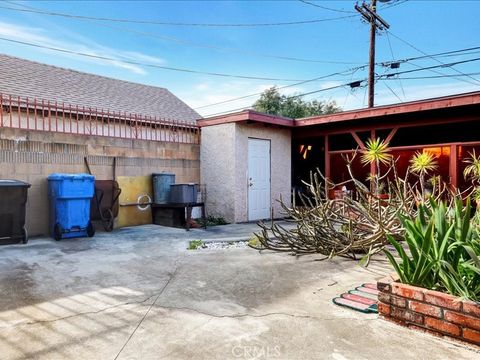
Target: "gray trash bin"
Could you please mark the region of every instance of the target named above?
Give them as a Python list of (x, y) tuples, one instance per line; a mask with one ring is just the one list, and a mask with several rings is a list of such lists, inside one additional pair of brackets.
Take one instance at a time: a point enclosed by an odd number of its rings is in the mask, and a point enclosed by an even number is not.
[(154, 199), (154, 203), (160, 204), (169, 202), (170, 192), (170, 186), (175, 183), (175, 174), (171, 173), (161, 172), (163, 173), (153, 173), (152, 176), (153, 187)]
[(187, 203), (197, 203), (197, 189), (198, 185), (193, 183), (188, 184), (172, 184), (170, 187), (170, 202), (178, 204)]

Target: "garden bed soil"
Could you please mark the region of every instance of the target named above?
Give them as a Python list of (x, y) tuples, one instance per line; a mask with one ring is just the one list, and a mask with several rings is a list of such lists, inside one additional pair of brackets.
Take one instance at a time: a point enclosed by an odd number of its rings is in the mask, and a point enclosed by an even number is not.
[(455, 296), (440, 292), (400, 283), (396, 275), (391, 275), (378, 281), (377, 286), (379, 291), (378, 300), (378, 309), (380, 317), (385, 319), (410, 328), (427, 332), (439, 336), (444, 336), (472, 344), (480, 347), (480, 303), (461, 299)]

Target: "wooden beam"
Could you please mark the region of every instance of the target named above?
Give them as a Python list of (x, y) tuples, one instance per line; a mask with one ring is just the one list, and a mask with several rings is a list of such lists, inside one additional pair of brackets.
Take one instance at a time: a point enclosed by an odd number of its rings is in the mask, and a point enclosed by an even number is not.
[(387, 137), (385, 141), (386, 141), (387, 144), (389, 144), (396, 133), (398, 129), (398, 127), (394, 128), (393, 128)]
[(350, 133), (353, 137), (358, 145), (362, 150), (365, 150), (365, 146), (361, 139), (358, 136), (354, 131), (351, 131)]
[(372, 129), (381, 130), (390, 129), (394, 127), (399, 128), (413, 128), (421, 126), (459, 123), (478, 120), (480, 123), (480, 116), (477, 114), (454, 116), (443, 119), (436, 118), (431, 120), (427, 119), (412, 120), (412, 122), (390, 121), (377, 124), (348, 126), (348, 124), (342, 124), (342, 126), (331, 129), (325, 129), (317, 128), (320, 126), (302, 127), (295, 128), (293, 135), (296, 138), (312, 137), (317, 136), (322, 136), (326, 134), (332, 135), (339, 134), (344, 134), (353, 131), (357, 132), (362, 131), (368, 131)]
[(324, 138), (325, 159), (325, 176), (328, 180), (329, 179), (331, 175), (330, 163), (330, 159), (329, 142), (329, 138), (327, 134)]
[(450, 184), (455, 187), (459, 186), (458, 185), (458, 163), (457, 159), (458, 153), (457, 151), (458, 147), (457, 145), (451, 145), (450, 148), (449, 170)]

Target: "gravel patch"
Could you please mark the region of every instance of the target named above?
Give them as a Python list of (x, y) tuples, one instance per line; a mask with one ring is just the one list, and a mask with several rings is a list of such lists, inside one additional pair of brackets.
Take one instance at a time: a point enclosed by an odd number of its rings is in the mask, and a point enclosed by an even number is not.
[(240, 248), (244, 248), (248, 247), (248, 241), (217, 241), (219, 242), (213, 241), (207, 241), (209, 242), (204, 242), (202, 245), (197, 248), (197, 250), (216, 250), (221, 249)]

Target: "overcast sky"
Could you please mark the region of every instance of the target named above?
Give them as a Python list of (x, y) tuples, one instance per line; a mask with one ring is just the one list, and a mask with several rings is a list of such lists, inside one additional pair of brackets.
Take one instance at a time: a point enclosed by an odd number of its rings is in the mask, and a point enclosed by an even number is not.
[[(366, 79), (366, 69), (348, 70), (363, 65), (368, 61), (369, 27), (354, 10), (355, 1), (311, 1), (315, 6), (298, 1), (232, 1), (110, 2), (10, 1), (0, 3), (1, 7), (95, 17), (174, 23), (221, 24), (244, 24), (306, 22), (302, 24), (271, 26), (194, 26), (102, 21), (0, 9), (0, 52), (41, 62), (121, 79), (167, 88), (193, 108), (259, 92), (273, 85), (284, 86), (338, 72), (342, 74), (283, 89), (284, 94), (308, 92)], [(433, 1), (398, 0), (387, 3), (379, 2), (379, 13), (390, 25), (390, 35), (383, 31), (377, 38), (377, 61), (390, 61), (480, 46), (480, 1)], [(480, 75), (460, 76), (480, 72), (479, 60), (454, 66), (456, 71), (448, 67), (399, 75), (404, 78), (439, 76), (427, 79), (379, 80), (376, 86), (376, 105), (478, 90)], [(309, 95), (305, 99), (334, 100), (344, 109), (366, 107), (366, 86), (351, 90), (349, 85)], [(434, 59), (428, 57), (401, 63), (399, 70), (376, 66), (377, 74), (393, 73), (460, 61), (480, 58), (480, 48)], [(257, 97), (251, 97), (241, 100), (198, 109), (202, 116), (250, 106)], [(111, 61), (54, 51), (1, 40), (7, 39), (115, 59)], [(154, 66), (187, 69), (196, 71), (283, 80), (255, 80), (166, 70)]]

